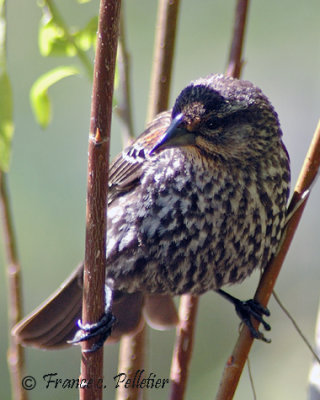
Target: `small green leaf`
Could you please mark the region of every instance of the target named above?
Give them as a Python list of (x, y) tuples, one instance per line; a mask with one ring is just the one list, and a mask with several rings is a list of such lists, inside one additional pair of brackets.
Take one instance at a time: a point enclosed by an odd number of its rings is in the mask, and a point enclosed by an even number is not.
[(8, 171), (9, 167), (11, 150), (11, 142), (13, 134), (14, 128), (12, 115), (13, 111), (12, 91), (10, 81), (8, 76), (6, 72), (2, 72), (0, 76), (0, 169), (4, 171)]
[(73, 34), (73, 35), (78, 46), (84, 51), (86, 51), (92, 46), (94, 47), (96, 42), (96, 38), (98, 26), (98, 17), (96, 16), (91, 19), (84, 28)]
[(82, 4), (90, 2), (92, 0), (77, 0), (78, 3)]
[(76, 50), (72, 43), (69, 42), (67, 38), (64, 30), (51, 19), (48, 20), (45, 15), (40, 22), (39, 35), (38, 40), (40, 52), (42, 56), (66, 56), (70, 57), (75, 56)]
[(66, 66), (60, 66), (50, 71), (49, 71), (37, 79), (32, 86), (30, 93), (30, 99), (32, 108), (36, 119), (42, 128), (46, 128), (51, 120), (51, 103), (48, 94), (48, 88), (57, 82), (66, 77), (80, 73), (76, 67)]

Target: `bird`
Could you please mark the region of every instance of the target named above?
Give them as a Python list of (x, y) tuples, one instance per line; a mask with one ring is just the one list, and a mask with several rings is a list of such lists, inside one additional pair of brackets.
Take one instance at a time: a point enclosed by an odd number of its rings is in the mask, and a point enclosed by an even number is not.
[(252, 318), (258, 319), (268, 330), (271, 326), (263, 319), (270, 312), (253, 300), (241, 301), (225, 292), (222, 287), (241, 282), (255, 270), (263, 270), (277, 251), (285, 226), (290, 184), (290, 159), (283, 141), (278, 115), (265, 94), (249, 81), (236, 79), (222, 74), (212, 74), (193, 81), (182, 90), (171, 109), (158, 114), (140, 136), (116, 157), (109, 170), (106, 258), (106, 312), (101, 322), (89, 328), (80, 324), (83, 264), (79, 265), (55, 293), (15, 327), (12, 332), (21, 344), (46, 349), (60, 348), (97, 336), (99, 348), (107, 338), (107, 344), (117, 340), (124, 334), (130, 334), (141, 329), (143, 317), (156, 329), (165, 329), (177, 324), (178, 319), (172, 297), (185, 294), (200, 295), (209, 291), (215, 291), (233, 303), (239, 316), (249, 327), (254, 337), (265, 339), (263, 334), (252, 327)]

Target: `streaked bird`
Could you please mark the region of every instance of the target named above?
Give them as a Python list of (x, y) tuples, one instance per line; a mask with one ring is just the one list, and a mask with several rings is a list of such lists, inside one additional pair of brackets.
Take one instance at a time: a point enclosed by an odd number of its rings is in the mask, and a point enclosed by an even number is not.
[[(269, 312), (254, 301), (241, 302), (222, 290), (223, 286), (241, 282), (256, 269), (263, 269), (277, 250), (285, 224), (290, 178), (289, 156), (282, 141), (282, 133), (277, 114), (262, 91), (249, 82), (218, 75), (211, 75), (205, 78), (192, 81), (178, 96), (172, 109), (158, 115), (138, 138), (115, 159), (109, 170), (106, 289), (108, 299), (105, 322), (107, 333), (102, 333), (102, 340), (111, 332), (108, 342), (119, 338), (122, 334), (133, 332), (139, 329), (143, 309), (147, 321), (156, 328), (165, 328), (176, 324), (177, 317), (171, 297), (188, 293), (199, 295), (208, 291), (217, 291), (233, 303), (238, 313), (258, 339), (264, 336), (252, 327), (252, 317), (261, 321), (266, 329), (271, 328), (262, 318)], [(76, 323), (81, 317), (82, 268), (81, 264), (65, 283), (41, 306), (15, 327), (13, 332), (22, 344), (51, 349), (64, 346), (76, 336), (74, 342), (96, 335), (94, 329), (88, 332), (79, 329)]]

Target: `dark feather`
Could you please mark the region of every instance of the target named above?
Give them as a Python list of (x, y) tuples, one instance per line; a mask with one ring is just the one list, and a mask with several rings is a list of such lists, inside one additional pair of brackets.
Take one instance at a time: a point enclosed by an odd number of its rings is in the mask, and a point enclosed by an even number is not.
[(146, 129), (137, 139), (134, 146), (130, 146), (123, 150), (116, 158), (112, 164), (109, 171), (109, 181), (108, 204), (110, 205), (114, 199), (120, 195), (128, 192), (134, 188), (139, 182), (142, 175), (142, 166), (146, 158), (146, 154), (151, 150), (162, 135), (163, 135), (170, 124), (171, 120), (171, 111), (167, 111), (160, 114), (148, 125)]

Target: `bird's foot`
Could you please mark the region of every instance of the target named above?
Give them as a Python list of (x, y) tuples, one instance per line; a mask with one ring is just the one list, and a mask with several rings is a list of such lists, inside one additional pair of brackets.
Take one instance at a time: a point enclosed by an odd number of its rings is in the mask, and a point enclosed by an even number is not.
[(78, 325), (80, 329), (76, 333), (73, 339), (67, 342), (76, 345), (93, 338), (97, 338), (97, 340), (90, 349), (83, 350), (86, 352), (94, 352), (100, 349), (104, 344), (104, 343), (110, 335), (112, 330), (113, 325), (116, 319), (110, 311), (105, 313), (102, 317), (97, 323), (89, 324), (82, 324), (81, 320), (78, 320)]
[(260, 303), (253, 299), (245, 301), (241, 301), (237, 299), (238, 300), (234, 303), (237, 314), (241, 320), (249, 329), (251, 333), (254, 338), (262, 340), (268, 343), (272, 340), (265, 338), (264, 334), (255, 328), (252, 323), (251, 317), (262, 323), (265, 330), (270, 331), (272, 327), (262, 318), (265, 316), (270, 316), (269, 310), (261, 305)]
[(254, 327), (252, 322), (252, 318), (256, 319), (256, 320), (262, 324), (265, 330), (270, 331), (272, 327), (264, 320), (264, 316), (270, 316), (270, 312), (267, 308), (263, 307), (260, 303), (253, 299), (245, 301), (242, 301), (234, 297), (220, 289), (218, 293), (234, 304), (237, 314), (241, 320), (249, 329), (251, 333), (254, 338), (262, 340), (265, 342), (270, 343), (272, 340), (265, 338), (264, 334)]

